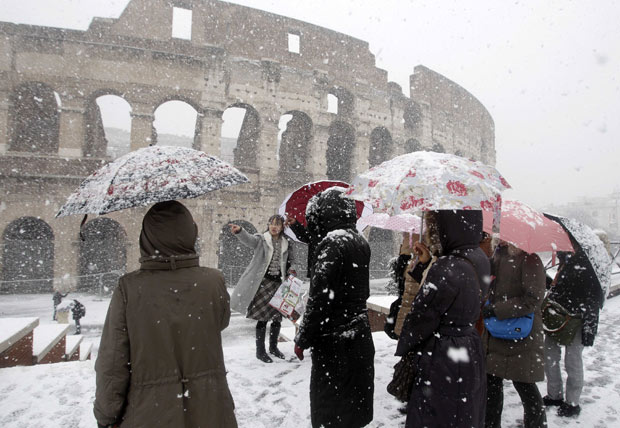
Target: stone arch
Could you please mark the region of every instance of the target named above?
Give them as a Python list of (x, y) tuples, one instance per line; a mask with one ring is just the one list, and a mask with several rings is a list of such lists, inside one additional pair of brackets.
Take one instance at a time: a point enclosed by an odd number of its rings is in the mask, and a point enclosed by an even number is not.
[(338, 116), (343, 117), (349, 117), (353, 116), (354, 110), (354, 97), (352, 93), (344, 87), (338, 86), (334, 86), (328, 90), (328, 94), (334, 95), (337, 99), (337, 112)]
[(327, 143), (327, 151), (326, 155), (327, 163), (327, 179), (334, 180), (349, 181), (351, 177), (351, 165), (352, 161), (351, 157), (355, 144), (355, 131), (352, 125), (341, 121), (335, 121), (330, 126), (328, 131), (329, 135)]
[(300, 111), (291, 111), (282, 116), (290, 115), (291, 117), (286, 124), (281, 136), (278, 152), (279, 156), (279, 172), (293, 179), (300, 175), (305, 176), (307, 161), (313, 137), (313, 124), (312, 120), (307, 114)]
[(241, 243), (230, 231), (228, 223), (236, 224), (244, 228), (248, 233), (252, 234), (257, 233), (256, 228), (249, 222), (242, 220), (232, 220), (222, 227), (219, 238), (218, 269), (223, 272), (228, 286), (234, 287), (247, 266), (249, 265), (253, 255), (253, 251)]
[(10, 133), (9, 150), (13, 151), (57, 154), (59, 146), (59, 96), (50, 86), (40, 82), (27, 82), (16, 87), (11, 96)]
[(404, 147), (405, 153), (411, 153), (422, 150), (422, 146), (418, 140), (413, 138), (407, 140)]
[(127, 244), (127, 236), (125, 231), (119, 223), (106, 217), (99, 217), (88, 222), (82, 227), (79, 242), (78, 269), (79, 280), (77, 288), (81, 291), (91, 291), (106, 294), (112, 291), (117, 284), (119, 277), (126, 272)]
[[(201, 144), (200, 139), (200, 122), (199, 117), (201, 110), (198, 104), (189, 98), (180, 96), (170, 96), (165, 98), (158, 103), (153, 111), (154, 119), (153, 126), (156, 144), (161, 145), (168, 145), (199, 149)], [(160, 132), (159, 128), (165, 130), (170, 129), (169, 119), (171, 115), (177, 132), (179, 131), (179, 124), (184, 128), (185, 135), (171, 134), (167, 132)], [(158, 112), (163, 113), (166, 117), (158, 116)], [(181, 125), (179, 122), (179, 118), (186, 122)], [(192, 120), (193, 115), (193, 124), (189, 124)]]
[(393, 231), (373, 227), (370, 231), (368, 241), (371, 249), (370, 270), (371, 278), (384, 278), (389, 276), (389, 261), (398, 254), (395, 253), (395, 236)]
[(368, 159), (370, 168), (390, 159), (393, 150), (392, 143), (392, 137), (389, 131), (384, 127), (377, 127), (371, 132), (370, 139), (369, 155)]
[(128, 129), (126, 133), (119, 131), (106, 131), (106, 124), (107, 120), (105, 119), (98, 102), (102, 97), (113, 97), (121, 100), (128, 108), (128, 115), (127, 120), (129, 127), (131, 124), (131, 105), (122, 92), (114, 89), (101, 89), (90, 95), (86, 104), (84, 124), (85, 132), (85, 137), (83, 151), (86, 157), (110, 157), (114, 159), (130, 151), (130, 134)]
[[(223, 115), (224, 122), (222, 128), (221, 150), (222, 158), (228, 161), (232, 157), (232, 164), (237, 167), (256, 169), (258, 168), (257, 158), (261, 129), (260, 115), (254, 107), (245, 103), (234, 103), (225, 109)], [(239, 132), (236, 137), (224, 135), (230, 127), (226, 117), (230, 109), (243, 109), (245, 112), (242, 119), (234, 118), (240, 122)], [(239, 124), (233, 124), (234, 127)]]
[(405, 130), (410, 134), (418, 136), (421, 131), (423, 116), (421, 107), (416, 102), (410, 101), (407, 105), (404, 110), (403, 114), (404, 126)]
[(44, 221), (38, 218), (29, 216), (19, 218), (11, 222), (5, 229), (3, 233), (2, 281), (1, 291), (13, 293), (44, 293), (53, 291), (54, 261), (54, 234), (52, 228)]

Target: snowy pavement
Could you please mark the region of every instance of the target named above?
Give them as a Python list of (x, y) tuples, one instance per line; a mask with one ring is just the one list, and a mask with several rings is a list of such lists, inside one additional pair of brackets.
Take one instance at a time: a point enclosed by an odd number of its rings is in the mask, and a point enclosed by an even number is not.
[[(95, 387), (94, 360), (109, 299), (90, 295), (72, 294), (67, 298), (76, 298), (87, 307), (87, 315), (82, 320), (84, 339), (93, 343), (93, 360), (26, 367), (0, 369), (0, 427), (37, 428), (65, 427), (80, 428), (92, 427), (95, 423), (92, 411)], [(308, 393), (311, 362), (309, 356), (302, 362), (294, 358), (292, 342), (282, 343), (280, 347), (287, 357), (285, 361), (278, 360), (271, 364), (260, 363), (254, 356), (254, 323), (235, 313), (229, 327), (223, 332), (224, 350), (230, 387), (235, 402), (237, 419), (240, 427), (262, 428), (273, 427), (305, 428), (310, 426)], [(554, 408), (547, 412), (550, 427), (605, 427), (620, 426), (620, 362), (618, 357), (620, 346), (620, 296), (608, 301), (601, 317), (599, 332), (594, 348), (586, 348), (584, 355), (586, 367), (581, 417), (574, 419), (557, 418)], [(374, 420), (370, 427), (403, 427), (405, 418), (398, 411), (399, 404), (385, 390), (397, 359), (393, 355), (396, 343), (382, 333), (375, 333), (373, 337), (376, 349), (375, 364), (376, 375), (375, 380)], [(1, 295), (0, 300), (0, 317), (40, 317), (40, 324), (52, 324), (52, 295)], [(503, 423), (504, 428), (520, 427), (523, 412), (518, 396), (510, 383), (506, 381)], [(538, 384), (542, 394), (546, 393), (545, 382)]]

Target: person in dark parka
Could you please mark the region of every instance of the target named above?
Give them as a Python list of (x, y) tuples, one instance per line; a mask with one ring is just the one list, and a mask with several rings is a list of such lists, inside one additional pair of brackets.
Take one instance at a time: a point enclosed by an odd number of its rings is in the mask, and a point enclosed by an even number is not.
[(299, 331), (295, 339), (297, 356), (302, 359), (304, 349), (311, 348), (312, 364), (310, 386), (311, 423), (313, 427), (363, 427), (373, 420), (374, 366), (374, 349), (365, 301), (369, 296), (369, 274), (370, 246), (355, 228), (356, 217), (355, 202), (342, 197), (342, 193), (335, 189), (328, 189), (314, 196), (308, 205), (306, 216), (309, 232), (316, 237), (318, 243), (315, 250), (315, 263), (313, 267), (307, 308)]
[[(483, 298), (487, 295), (490, 271), (489, 260), (479, 247), (482, 234), (482, 213), (478, 211), (454, 211), (425, 212), (425, 222), (435, 224), (442, 250), (441, 255), (429, 270), (422, 286), (414, 301), (412, 310), (406, 317), (397, 347), (396, 355), (401, 356), (409, 352), (415, 352), (419, 359), (415, 381), (407, 408), (406, 427), (484, 427), (486, 392), (486, 376), (481, 339), (474, 326), (478, 319)], [(421, 259), (412, 274), (417, 281), (422, 282), (422, 273), (431, 257), (424, 243), (416, 243), (414, 249)]]
[[(547, 379), (547, 394), (544, 398), (545, 404), (549, 406), (559, 405), (558, 416), (573, 417), (579, 415), (581, 410), (580, 399), (584, 383), (584, 371), (582, 354), (584, 347), (593, 347), (598, 328), (599, 318), (599, 312), (603, 305), (605, 297), (595, 273), (592, 268), (585, 252), (577, 243), (573, 242), (575, 253), (557, 252), (560, 263), (556, 277), (553, 282), (547, 297), (551, 300), (558, 303), (570, 313), (582, 319), (582, 328), (578, 331), (570, 344), (565, 346), (558, 344), (551, 336), (545, 335), (545, 372)], [(561, 372), (562, 347), (564, 347), (564, 364), (567, 375), (565, 389), (563, 382)]]
[(122, 276), (113, 294), (105, 321), (96, 364), (96, 386), (94, 413), (99, 427), (114, 426), (137, 428), (142, 427), (210, 427), (237, 428), (233, 400), (227, 384), (221, 337), (221, 331), (228, 326), (230, 317), (229, 298), (222, 273), (215, 269), (199, 266), (199, 258), (195, 251), (197, 228), (189, 211), (181, 203), (170, 201), (155, 204), (144, 216), (140, 238), (140, 269)]

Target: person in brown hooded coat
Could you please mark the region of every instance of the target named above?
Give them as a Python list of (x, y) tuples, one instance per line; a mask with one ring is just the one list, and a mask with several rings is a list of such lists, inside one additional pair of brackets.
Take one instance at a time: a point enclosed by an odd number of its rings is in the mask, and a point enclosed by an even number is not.
[(222, 273), (215, 269), (199, 266), (199, 258), (194, 249), (197, 236), (197, 228), (189, 211), (180, 202), (168, 201), (155, 204), (144, 217), (140, 239), (140, 269), (122, 276), (112, 297), (104, 326), (96, 365), (96, 390), (94, 413), (99, 427), (237, 427), (233, 400), (228, 387), (222, 348), (221, 331), (228, 326), (230, 315), (229, 298)]

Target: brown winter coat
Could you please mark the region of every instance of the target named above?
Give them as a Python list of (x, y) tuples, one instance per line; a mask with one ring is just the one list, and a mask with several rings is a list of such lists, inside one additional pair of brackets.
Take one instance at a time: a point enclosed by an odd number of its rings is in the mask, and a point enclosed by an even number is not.
[[(421, 286), (409, 273), (414, 269), (416, 262), (416, 258), (412, 258), (405, 270), (404, 275), (405, 279), (404, 284), (404, 289), (401, 306), (399, 310), (395, 324), (394, 331), (398, 336), (400, 336), (405, 318), (411, 310), (413, 302)], [(434, 258), (426, 270), (427, 271), (437, 258)]]
[(199, 266), (198, 257), (193, 250), (196, 237), (196, 227), (187, 209), (177, 202), (166, 202), (155, 205), (145, 216), (140, 241), (142, 255), (141, 268), (122, 277), (113, 295), (104, 326), (96, 366), (96, 396), (93, 410), (99, 424), (106, 425), (117, 422), (122, 427), (237, 427), (233, 400), (228, 388), (221, 341), (221, 331), (228, 326), (230, 315), (229, 299), (222, 274), (217, 270)]
[(492, 271), (495, 279), (491, 289), (489, 300), (494, 309), (498, 319), (518, 317), (534, 312), (535, 316), (531, 333), (527, 338), (517, 341), (494, 338), (485, 330), (483, 334), (483, 342), (485, 346), (487, 373), (509, 380), (527, 383), (532, 383), (544, 380), (544, 373), (543, 334), (541, 316), (541, 306), (545, 291), (545, 272), (540, 258), (535, 254), (529, 254), (519, 250), (515, 255), (510, 255), (507, 248), (502, 246), (498, 248), (492, 260)]

